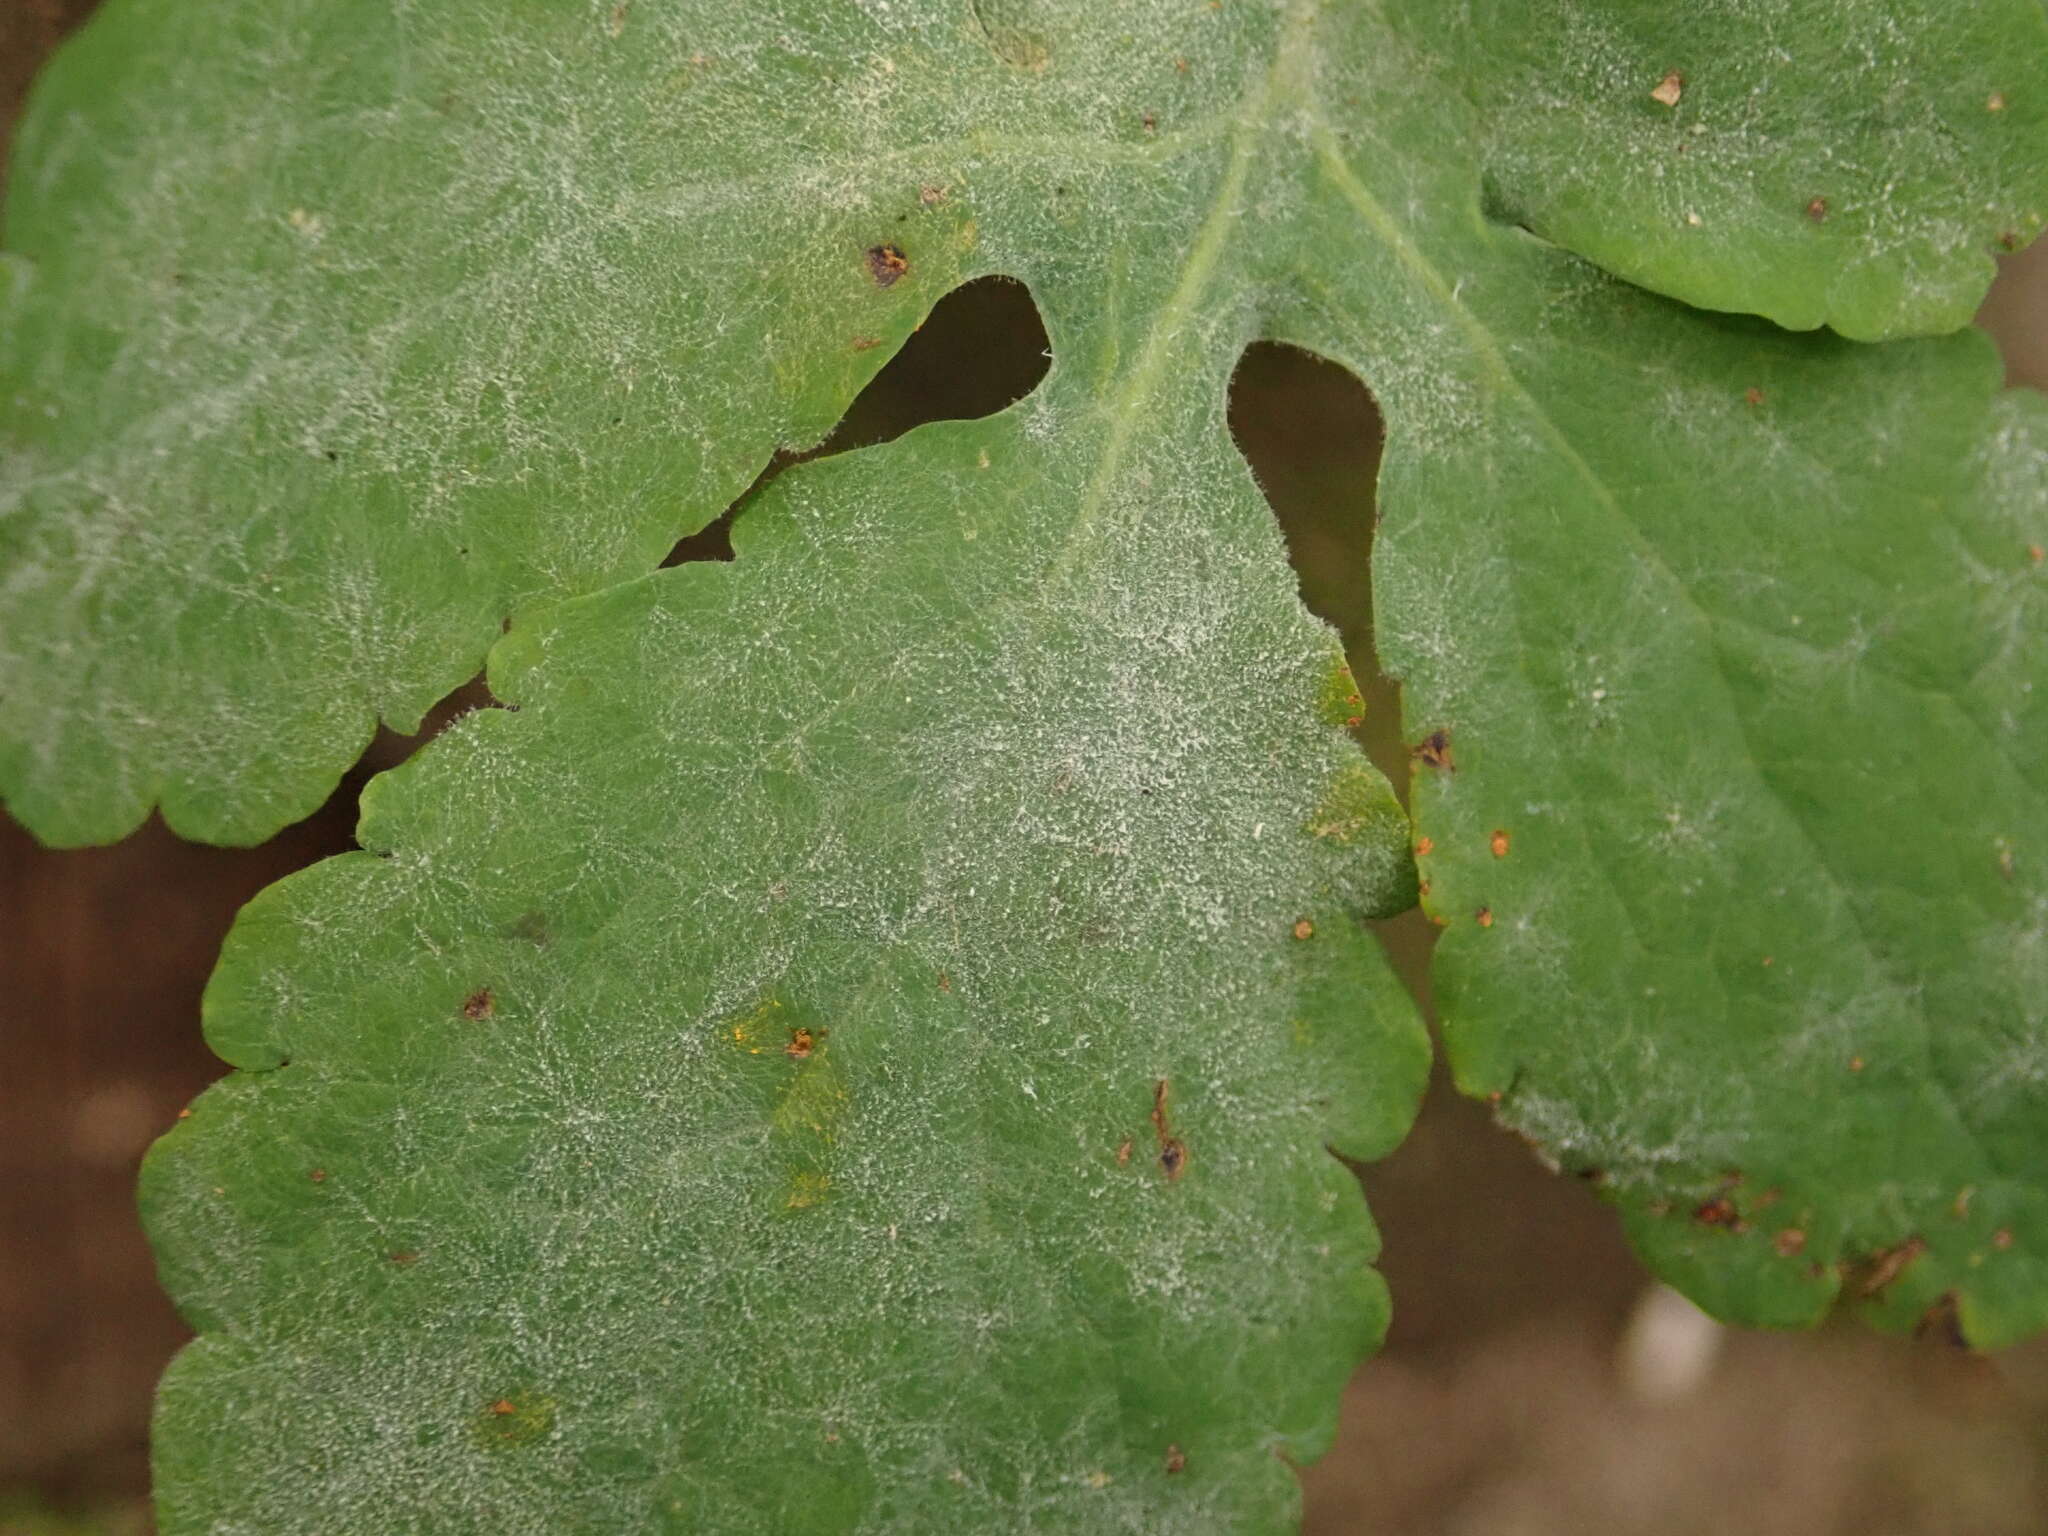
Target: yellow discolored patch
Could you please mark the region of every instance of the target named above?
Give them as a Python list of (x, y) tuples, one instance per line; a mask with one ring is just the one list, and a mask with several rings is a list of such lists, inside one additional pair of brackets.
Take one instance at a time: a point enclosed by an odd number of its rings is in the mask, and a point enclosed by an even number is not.
[(831, 1182), (829, 1176), (816, 1170), (799, 1170), (791, 1178), (784, 1208), (791, 1210), (807, 1209), (822, 1203), (829, 1191)]
[(1364, 708), (1362, 696), (1348, 663), (1340, 655), (1325, 676), (1318, 698), (1318, 713), (1326, 723), (1353, 729), (1362, 722)]
[(472, 1416), (471, 1427), (474, 1438), (488, 1449), (505, 1449), (532, 1443), (546, 1434), (554, 1424), (557, 1402), (550, 1396), (522, 1389), (494, 1397)]

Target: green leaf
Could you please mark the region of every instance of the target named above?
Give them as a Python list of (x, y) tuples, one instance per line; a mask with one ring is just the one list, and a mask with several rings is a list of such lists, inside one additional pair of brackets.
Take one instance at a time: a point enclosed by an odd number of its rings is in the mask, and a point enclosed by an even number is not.
[[(1495, 276), (1464, 285), (1460, 329), (1445, 350), (1443, 398), (1484, 400), (1485, 428), (1448, 442), (1441, 414), (1392, 402), (1374, 582), (1380, 658), (1401, 680), (1409, 739), (1425, 746), (1412, 799), (1427, 909), (1443, 923), (1434, 990), (1456, 1076), (1556, 1161), (1607, 1186), (1649, 1263), (1720, 1317), (1776, 1325), (1811, 1323), (1839, 1294), (1891, 1329), (1956, 1324), (1973, 1343), (2007, 1344), (2048, 1323), (2048, 685), (2040, 642), (2048, 633), (2048, 408), (2035, 394), (1996, 395), (1998, 362), (1981, 335), (1871, 348), (1678, 310), (1526, 239)], [(1303, 314), (1290, 330), (1367, 375), (1380, 358), (1363, 326), (1338, 341), (1329, 313)]]
[[(1626, 278), (1707, 308), (1760, 313), (1794, 330), (1828, 325), (1853, 338), (1942, 333), (1967, 325), (1994, 274), (1993, 254), (2030, 242), (2048, 214), (2038, 149), (2048, 122), (2048, 19), (2039, 0), (1843, 4), (1838, 0), (1783, 0), (1765, 7), (1738, 0), (1614, 0), (1563, 6), (1551, 0), (1493, 0), (1470, 8), (1462, 24), (1471, 89), (1489, 138), (1492, 187), (1503, 212)], [(1412, 27), (1428, 36), (1444, 31), (1440, 7), (1419, 4)]]
[[(636, 575), (734, 499), (775, 446), (815, 442), (938, 296), (964, 276), (1011, 267), (1100, 303), (1212, 187), (1221, 145), (1250, 111), (1276, 138), (1245, 170), (1243, 245), (1284, 245), (1321, 214), (1296, 202), (1303, 158), (1286, 145), (1318, 122), (1390, 172), (1396, 225), (1472, 216), (1485, 137), (1499, 199), (1553, 237), (1690, 300), (1862, 333), (1958, 324), (1988, 275), (1986, 244), (2037, 228), (2048, 147), (2048, 50), (2034, 0), (1938, 9), (1812, 1), (1756, 25), (1734, 5), (1490, 6), (1451, 27), (1436, 5), (1309, 7), (1285, 87), (1261, 94), (1280, 18), (1264, 3), (1075, 5), (1067, 0), (816, 0), (714, 5), (707, 0), (450, 0), (446, 3), (113, 0), (45, 75), (19, 139), (4, 234), (13, 255), (0, 304), (0, 796), (48, 842), (113, 840), (159, 803), (174, 830), (211, 841), (255, 841), (318, 805), (382, 719), (403, 730), (479, 665), (504, 616)], [(1692, 72), (1677, 109), (1648, 98), (1667, 62)], [(1286, 263), (1229, 253), (1230, 291), (1254, 268), (1289, 283)], [(881, 287), (867, 252), (907, 250), (902, 276)]]
[(151, 1156), (143, 1200), (167, 1285), (204, 1336), (172, 1369), (160, 1403), (158, 1458), (165, 1530), (376, 1530), (397, 1499), (416, 1530), (1284, 1529), (1299, 1498), (1289, 1466), (1328, 1443), (1340, 1386), (1387, 1319), (1372, 1230), (1351, 1175), (1325, 1148), (1378, 1156), (1405, 1132), (1428, 1070), (1427, 1038), (1357, 914), (1414, 900), (1400, 809), (1328, 711), (1356, 708), (1333, 636), (1300, 610), (1273, 525), (1223, 431), (1220, 387), (1154, 400), (1142, 443), (1072, 370), (1016, 410), (790, 471), (736, 525), (737, 564), (681, 566), (518, 627), (493, 653), (492, 690), (520, 707), (476, 712), (365, 794), (362, 852), (274, 886), (242, 914), (205, 1003), (210, 1041), (238, 1067)]
[[(208, 998), (210, 1037), (240, 1067), (154, 1155), (144, 1192), (168, 1287), (204, 1335), (167, 1380), (158, 1442), (167, 1529), (436, 1529), (1272, 1529), (1294, 1501), (1284, 1466), (1327, 1437), (1337, 1384), (1383, 1323), (1369, 1227), (1323, 1143), (1365, 1154), (1397, 1136), (1421, 1077), (1422, 1045), (1353, 915), (1405, 899), (1391, 804), (1327, 712), (1348, 691), (1223, 431), (1229, 369), (1253, 337), (1295, 340), (1370, 380), (1390, 424), (1374, 608), (1422, 765), (1415, 807), (1453, 1065), (1557, 1159), (1606, 1181), (1652, 1259), (1723, 1316), (1804, 1322), (1843, 1287), (1901, 1326), (1929, 1316), (1993, 1343), (2043, 1323), (2044, 719), (2026, 641), (2044, 631), (2040, 403), (2000, 398), (1980, 340), (1869, 348), (1681, 310), (1484, 214), (1492, 86), (1516, 73), (1364, 6), (895, 0), (761, 4), (252, 5), (197, 21), (156, 0), (118, 0), (41, 96), (8, 231), (31, 265), (8, 306), (4, 780), (45, 836), (107, 836), (160, 796), (181, 828), (251, 837), (331, 782), (376, 708), (405, 717), (467, 671), (508, 606), (521, 615), (491, 664), (502, 698), (366, 796), (364, 845), (252, 904)], [(1025, 278), (1043, 305), (1055, 366), (1011, 412), (792, 471), (741, 518), (739, 561), (606, 587), (715, 512), (774, 443), (814, 437), (945, 288), (985, 271)], [(1909, 324), (1882, 286), (1793, 263), (1781, 288), (1849, 329)], [(1941, 170), (2039, 191), (2048, 163), (2033, 117)], [(1760, 226), (1711, 250), (1757, 307)], [(1892, 205), (1943, 250), (1943, 195)], [(1536, 196), (1503, 161), (1494, 200)], [(1595, 233), (1525, 215), (1598, 255)]]

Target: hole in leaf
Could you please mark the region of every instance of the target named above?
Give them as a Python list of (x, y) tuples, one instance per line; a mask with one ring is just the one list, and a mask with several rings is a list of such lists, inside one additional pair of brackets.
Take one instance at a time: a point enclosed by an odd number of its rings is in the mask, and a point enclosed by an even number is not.
[(1370, 559), (1376, 514), (1376, 481), (1386, 433), (1381, 415), (1369, 391), (1344, 368), (1291, 346), (1261, 342), (1246, 349), (1230, 385), (1229, 421), (1232, 434), (1280, 523), (1305, 607), (1337, 629), (1365, 704), (1362, 724), (1353, 733), (1405, 802), (1409, 773), (1408, 752), (1401, 739), (1398, 687), (1381, 672), (1374, 649)]
[(919, 426), (945, 420), (976, 419), (997, 413), (1030, 393), (1046, 375), (1050, 359), (1050, 342), (1037, 306), (1024, 283), (1004, 276), (987, 276), (964, 284), (943, 296), (924, 322), (855, 398), (842, 420), (824, 440), (809, 449), (779, 451), (729, 509), (706, 528), (679, 541), (663, 565), (676, 565), (695, 560), (731, 560), (730, 524), (780, 472), (796, 463), (892, 441)]
[[(1399, 687), (1381, 671), (1374, 648), (1371, 579), (1372, 539), (1377, 518), (1376, 484), (1385, 438), (1384, 420), (1368, 389), (1345, 368), (1295, 347), (1263, 342), (1248, 347), (1231, 379), (1229, 427), (1279, 522), (1305, 607), (1337, 629), (1364, 704), (1362, 723), (1352, 733), (1406, 805), (1412, 763), (1402, 736)], [(1417, 908), (1369, 925), (1383, 942), (1396, 970), (1428, 1013), (1428, 965), (1437, 930)]]

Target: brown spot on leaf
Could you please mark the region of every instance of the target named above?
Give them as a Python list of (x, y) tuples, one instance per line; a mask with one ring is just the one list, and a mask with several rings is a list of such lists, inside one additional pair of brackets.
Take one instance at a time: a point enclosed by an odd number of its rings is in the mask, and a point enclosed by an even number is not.
[(1694, 1220), (1704, 1225), (1736, 1228), (1741, 1218), (1733, 1202), (1723, 1195), (1704, 1202), (1693, 1212)]
[(1815, 196), (1805, 207), (1806, 216), (1813, 222), (1817, 224), (1824, 222), (1828, 215), (1829, 207), (1827, 200), (1823, 197)]
[(313, 1168), (308, 1175), (311, 1182), (317, 1184), (324, 1183), (328, 1177), (327, 1171), (323, 1168)]
[(1187, 1150), (1184, 1143), (1172, 1134), (1169, 1123), (1168, 1105), (1169, 1081), (1162, 1077), (1155, 1084), (1151, 1117), (1159, 1143), (1158, 1160), (1169, 1181), (1177, 1180), (1184, 1170), (1187, 1159)]
[(1503, 858), (1508, 854), (1510, 847), (1510, 836), (1508, 832), (1502, 829), (1496, 829), (1491, 833), (1489, 844), (1492, 855), (1496, 858)]
[(1760, 406), (1765, 402), (1764, 392), (1757, 386), (1750, 386), (1745, 391), (1744, 397), (1747, 404), (1753, 407)]
[(949, 194), (946, 187), (935, 184), (926, 184), (921, 186), (919, 196), (921, 204), (926, 207), (933, 207), (947, 201)]
[(1475, 914), (1475, 919), (1481, 928), (1489, 928), (1493, 926), (1494, 920), (1490, 907), (1481, 906)]
[(1426, 857), (1433, 852), (1434, 844), (1431, 838), (1424, 836), (1418, 840), (1415, 846), (1415, 853), (1417, 857)]
[(1186, 1458), (1184, 1451), (1177, 1442), (1167, 1446), (1164, 1463), (1166, 1474), (1177, 1474), (1185, 1468)]
[(1650, 93), (1652, 99), (1667, 107), (1675, 107), (1682, 97), (1684, 85), (1684, 77), (1681, 71), (1672, 70), (1667, 72)]
[(1133, 1140), (1127, 1137), (1119, 1145), (1116, 1152), (1116, 1160), (1119, 1166), (1124, 1166), (1128, 1165), (1133, 1149)]
[(1148, 111), (1142, 114), (1141, 123), (1144, 130), (1148, 133), (1157, 132), (1157, 118), (1155, 113)]
[(409, 1250), (398, 1250), (387, 1255), (389, 1262), (400, 1267), (409, 1267), (418, 1261), (419, 1256), (417, 1252)]
[(1991, 1238), (1992, 1246), (2001, 1251), (2009, 1250), (2014, 1245), (2014, 1236), (2009, 1228), (2000, 1228), (1993, 1233)]
[(1805, 1232), (1797, 1228), (1786, 1228), (1776, 1234), (1773, 1244), (1774, 1249), (1779, 1256), (1788, 1258), (1796, 1256), (1802, 1252), (1807, 1241)]
[(1410, 755), (1432, 768), (1455, 771), (1451, 745), (1451, 732), (1447, 729), (1439, 729), (1430, 733), (1421, 743), (1410, 749)]
[(790, 1030), (790, 1038), (784, 1052), (793, 1059), (802, 1060), (810, 1057), (827, 1031), (823, 1028), (814, 1029), (800, 1026)]
[(1848, 1064), (1849, 1070), (1853, 1073), (1859, 1073), (1864, 1070), (1865, 1062), (1859, 1055), (1851, 1058)]
[(1306, 940), (1312, 937), (1315, 931), (1313, 922), (1309, 919), (1304, 917), (1296, 921), (1292, 929), (1293, 937), (1298, 940)]
[(619, 0), (611, 9), (608, 24), (608, 34), (614, 38), (621, 36), (625, 28), (630, 8), (630, 0)]
[(486, 987), (477, 989), (467, 996), (460, 1007), (463, 1016), (473, 1021), (482, 1021), (490, 1018), (494, 1011), (494, 998), (491, 990)]
[(1916, 1234), (1889, 1249), (1878, 1249), (1870, 1257), (1869, 1266), (1858, 1287), (1859, 1293), (1867, 1298), (1876, 1296), (1893, 1283), (1904, 1270), (1926, 1250), (1928, 1244)]
[(948, 973), (941, 971), (938, 975), (938, 987), (942, 994), (951, 994), (952, 986)]
[(873, 349), (881, 344), (881, 338), (870, 335), (860, 335), (853, 338), (850, 344), (853, 351), (860, 352)]
[(865, 255), (867, 267), (876, 285), (885, 289), (892, 286), (907, 273), (909, 264), (905, 253), (893, 244), (881, 244), (868, 249)]
[(1999, 112), (2004, 110), (2006, 106), (2006, 99), (2003, 93), (1999, 91), (1993, 91), (1986, 99), (1986, 110), (1993, 112)]
[(2031, 563), (2039, 565), (2048, 560), (2048, 548), (2039, 543), (2029, 544), (2027, 551)]

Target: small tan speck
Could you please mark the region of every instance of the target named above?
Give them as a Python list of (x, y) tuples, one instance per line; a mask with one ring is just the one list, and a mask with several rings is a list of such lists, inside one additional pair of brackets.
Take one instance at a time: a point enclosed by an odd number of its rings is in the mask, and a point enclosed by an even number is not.
[(2003, 111), (2006, 105), (2006, 99), (2002, 92), (1994, 91), (1988, 97), (1986, 103), (1987, 110), (1995, 113)]
[(1686, 223), (1692, 227), (1700, 227), (1703, 221), (1700, 215), (1695, 211), (1689, 211), (1686, 215)]
[(1650, 93), (1653, 99), (1668, 107), (1675, 107), (1683, 96), (1684, 78), (1682, 72), (1673, 70), (1666, 73), (1658, 84)]
[(1298, 940), (1306, 940), (1312, 937), (1315, 931), (1314, 924), (1308, 918), (1302, 918), (1295, 923), (1292, 930), (1294, 937)]

